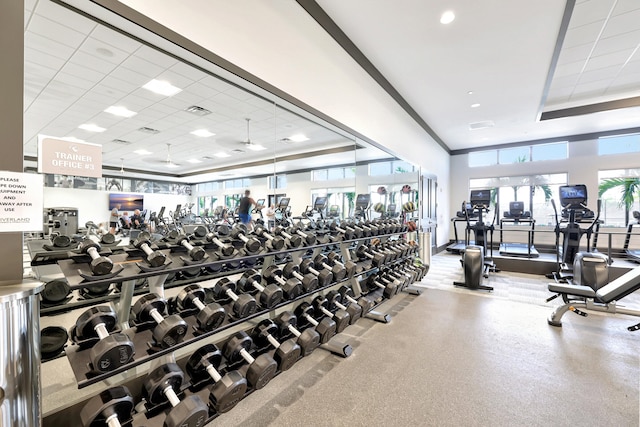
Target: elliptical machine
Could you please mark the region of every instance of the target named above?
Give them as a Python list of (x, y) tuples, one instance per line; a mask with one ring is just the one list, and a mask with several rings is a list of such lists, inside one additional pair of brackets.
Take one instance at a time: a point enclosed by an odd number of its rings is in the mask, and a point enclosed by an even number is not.
[[(454, 286), (463, 287), (473, 290), (481, 290), (492, 291), (493, 287), (482, 285), (483, 278), (487, 278), (490, 271), (496, 272), (498, 271), (493, 261), (493, 235), (495, 219), (495, 214), (491, 224), (486, 224), (483, 220), (483, 212), (488, 212), (491, 199), (491, 189), (473, 190), (470, 195), (471, 213), (477, 212), (477, 221), (471, 225), (469, 209), (465, 209), (465, 214), (467, 223), (466, 234), (466, 244), (461, 261), (463, 267), (464, 277), (464, 282), (454, 281)], [(474, 232), (475, 242), (474, 246), (469, 244), (471, 232)], [(486, 258), (487, 250), (490, 250), (490, 256)], [(486, 242), (489, 234), (490, 243)]]
[[(601, 209), (601, 200), (597, 200), (597, 211), (595, 215), (587, 206), (587, 190), (585, 185), (575, 185), (571, 186), (561, 186), (559, 190), (563, 221), (566, 221), (566, 225), (561, 227), (555, 202), (552, 198), (551, 202), (555, 215), (556, 226), (554, 230), (556, 237), (557, 271), (552, 273), (552, 277), (558, 282), (570, 283), (575, 276), (581, 276), (583, 267), (578, 267), (581, 271), (579, 272), (574, 271), (576, 263), (582, 266), (581, 261), (575, 262), (579, 253), (582, 236), (586, 236), (587, 251), (590, 247), (590, 241), (594, 226), (598, 223)], [(580, 227), (580, 222), (588, 218), (594, 218), (586, 228)], [(581, 252), (580, 260), (584, 259), (584, 254), (595, 255), (589, 252)], [(562, 233), (562, 245), (560, 245), (560, 237)]]

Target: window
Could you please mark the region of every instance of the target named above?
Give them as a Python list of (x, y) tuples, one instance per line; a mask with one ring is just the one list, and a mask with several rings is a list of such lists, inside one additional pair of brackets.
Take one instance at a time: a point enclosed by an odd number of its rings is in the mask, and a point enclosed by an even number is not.
[(640, 134), (631, 134), (629, 135), (623, 135), (607, 137), (602, 137), (598, 139), (598, 155), (620, 154), (623, 153), (640, 152)]
[[(599, 189), (606, 189), (600, 197), (602, 201), (600, 218), (606, 226), (617, 227), (626, 227), (629, 221), (633, 219), (632, 212), (636, 210), (640, 210), (640, 205), (638, 191), (640, 187), (640, 169), (623, 169), (619, 170), (598, 171)], [(633, 196), (634, 201), (627, 208), (623, 200), (623, 195), (626, 188)]]
[(355, 177), (355, 167), (348, 167), (344, 168), (340, 168), (322, 169), (312, 171), (312, 180), (315, 181), (331, 180), (350, 179)]
[(316, 170), (312, 171), (312, 181), (324, 181), (328, 179), (328, 170), (326, 169), (322, 169), (320, 170)]
[(223, 185), (225, 189), (241, 188), (249, 188), (251, 185), (251, 180), (248, 178), (239, 178), (241, 179), (228, 180), (223, 182)]
[(394, 174), (411, 173), (415, 171), (415, 166), (407, 162), (400, 160), (396, 160), (392, 161), (382, 162), (369, 163), (369, 175), (372, 176), (390, 175)]
[(530, 161), (530, 149), (529, 145), (524, 147), (518, 147), (502, 149), (498, 150), (498, 164), (508, 164), (528, 162)]
[(286, 175), (277, 175), (275, 176), (268, 176), (268, 188), (271, 189), (279, 189), (286, 188), (287, 184), (287, 179)]
[(568, 159), (568, 144), (565, 140), (564, 142), (553, 143), (547, 144), (541, 144), (532, 146), (531, 161), (544, 161), (553, 160)]
[(497, 150), (489, 150), (487, 151), (477, 151), (469, 153), (468, 158), (468, 163), (469, 167), (474, 167), (489, 166), (498, 164), (497, 154)]

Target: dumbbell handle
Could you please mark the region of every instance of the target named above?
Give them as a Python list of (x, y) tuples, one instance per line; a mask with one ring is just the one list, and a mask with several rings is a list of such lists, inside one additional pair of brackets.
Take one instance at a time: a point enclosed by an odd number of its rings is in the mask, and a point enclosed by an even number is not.
[(308, 267), (308, 271), (313, 274), (317, 276), (319, 276), (320, 272), (313, 267)]
[(159, 324), (164, 321), (164, 317), (159, 313), (157, 309), (153, 308), (149, 313), (150, 316), (155, 320), (157, 324)]
[(303, 314), (303, 316), (309, 323), (315, 327), (317, 327), (319, 323), (312, 317), (311, 316), (307, 314)]
[(308, 234), (299, 229), (296, 229), (296, 233), (302, 237), (306, 239), (308, 236)]
[(266, 231), (262, 231), (262, 236), (263, 236), (269, 240), (272, 241), (274, 240), (274, 236), (272, 236), (268, 233)]
[(98, 323), (94, 328), (100, 340), (104, 339), (109, 336), (109, 333), (104, 323)]
[(282, 286), (283, 286), (287, 283), (286, 282), (283, 278), (276, 274), (273, 274), (272, 278)]
[(151, 249), (147, 243), (143, 243), (140, 247), (147, 256), (150, 256), (152, 253), (153, 255), (153, 250)]
[(248, 353), (246, 349), (242, 348), (239, 353), (245, 360), (248, 364), (253, 364), (255, 361), (255, 359)]
[(239, 297), (238, 296), (236, 293), (229, 289), (228, 288), (225, 292), (234, 302), (238, 300)]
[(286, 238), (291, 239), (293, 236), (285, 231), (284, 229), (280, 229), (279, 231), (279, 235), (280, 234)]
[(330, 318), (333, 318), (333, 313), (326, 309), (324, 306), (318, 305), (318, 309), (324, 313), (324, 314)]
[(218, 237), (212, 236), (209, 240), (214, 243), (218, 246), (222, 248), (227, 246), (227, 244), (223, 243)]
[(329, 265), (325, 262), (321, 262), (323, 263), (321, 264), (323, 268), (324, 267), (326, 269), (331, 270), (332, 268), (333, 267)]
[(294, 277), (303, 282), (304, 276), (297, 271), (295, 270), (293, 270), (291, 274)]
[(238, 238), (244, 242), (245, 243), (247, 243), (249, 241), (249, 237), (248, 239), (244, 234), (240, 233), (238, 235), (237, 233), (237, 238)]
[(180, 401), (172, 387), (169, 384), (163, 391), (164, 394), (172, 405), (172, 407), (176, 407), (180, 402)]
[(281, 344), (270, 334), (269, 333), (266, 337), (266, 338), (271, 345), (276, 349), (278, 349), (279, 348)]
[(336, 300), (333, 303), (337, 308), (343, 310), (347, 310), (347, 307), (341, 303)]
[(262, 293), (265, 289), (260, 283), (253, 279), (249, 279), (250, 284), (257, 290)]
[(335, 225), (334, 224), (333, 229), (341, 233), (346, 233), (347, 230), (346, 230), (342, 228), (337, 225)]
[(192, 301), (195, 306), (201, 311), (205, 309), (205, 306), (200, 299), (197, 297), (192, 300)]
[(118, 414), (116, 413), (113, 414), (106, 418), (105, 423), (110, 427), (121, 427), (121, 425), (118, 418)]
[(87, 249), (87, 253), (89, 254), (92, 259), (96, 259), (100, 257), (100, 255), (98, 251), (95, 247), (91, 247)]
[(294, 326), (290, 325), (288, 325), (287, 328), (291, 333), (297, 337), (300, 337), (301, 333), (301, 332), (297, 330)]
[(384, 277), (379, 277), (379, 278), (383, 283), (388, 284), (392, 283), (392, 282)]
[(342, 268), (345, 268), (345, 265), (341, 262), (336, 259), (333, 259), (332, 262), (334, 265), (337, 265)]
[(376, 279), (375, 278), (373, 282), (374, 284), (374, 285), (382, 289), (384, 289), (387, 287), (381, 283)]
[(207, 372), (214, 381), (217, 384), (220, 380), (221, 382), (222, 377), (212, 364), (209, 363), (206, 367)]
[(343, 298), (347, 299), (349, 302), (354, 304), (358, 304), (358, 302), (353, 298), (349, 295), (345, 293), (343, 296)]
[(182, 239), (184, 240), (181, 240), (180, 244), (188, 250), (190, 251), (194, 249), (194, 246), (190, 244), (190, 242), (186, 239)]

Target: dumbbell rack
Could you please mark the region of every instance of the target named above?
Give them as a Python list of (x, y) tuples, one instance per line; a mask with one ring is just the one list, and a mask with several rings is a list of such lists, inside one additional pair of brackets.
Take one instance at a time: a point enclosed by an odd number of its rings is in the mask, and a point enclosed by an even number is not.
[[(166, 349), (158, 348), (148, 345), (153, 341), (150, 329), (142, 325), (131, 325), (129, 309), (134, 295), (146, 292), (154, 292), (164, 297), (165, 281), (169, 275), (179, 273), (186, 269), (194, 269), (194, 264), (185, 265), (180, 259), (184, 253), (179, 250), (164, 250), (169, 261), (163, 269), (143, 271), (137, 264), (143, 261), (125, 253), (110, 256), (114, 264), (121, 266), (122, 270), (114, 277), (92, 277), (90, 281), (86, 281), (86, 275), (89, 271), (88, 264), (72, 260), (59, 260), (58, 264), (71, 289), (80, 289), (92, 285), (111, 284), (116, 283), (121, 284), (120, 294), (111, 294), (105, 299), (88, 300), (88, 304), (111, 301), (115, 307), (121, 327), (134, 343), (136, 350), (136, 354), (132, 362), (122, 367), (107, 373), (95, 374), (89, 367), (89, 350), (78, 350), (74, 344), (66, 349), (66, 354), (76, 378), (78, 389), (110, 379), (123, 372), (130, 371), (115, 381), (133, 384), (139, 381), (140, 372), (135, 368), (161, 358), (177, 358), (208, 342), (222, 342), (231, 334), (263, 318), (273, 317), (277, 312), (289, 309), (300, 301), (312, 297), (320, 292), (346, 285), (352, 289), (355, 295), (369, 294), (376, 302), (374, 306), (382, 300), (382, 292), (362, 290), (359, 278), (365, 278), (379, 270), (365, 262), (358, 263), (360, 269), (354, 276), (301, 295), (296, 299), (284, 301), (269, 310), (261, 310), (251, 316), (241, 319), (232, 319), (227, 317), (222, 326), (211, 332), (197, 333), (194, 313), (180, 313), (189, 325), (189, 331), (183, 342)], [(310, 253), (314, 256), (327, 248), (338, 248), (344, 260), (351, 259), (349, 248), (370, 238), (364, 238), (328, 243), (322, 243), (312, 246), (285, 250), (274, 253), (265, 252), (254, 255), (216, 261), (213, 256), (195, 266), (202, 269), (235, 263), (262, 260), (255, 267), (265, 268), (278, 261), (292, 259), (298, 263)], [(195, 277), (188, 282), (200, 281), (206, 290), (208, 280), (238, 274), (252, 266), (231, 271), (222, 271), (206, 276)], [(149, 284), (149, 289), (135, 289), (135, 283), (145, 277)], [(184, 388), (190, 393), (197, 393), (198, 385), (187, 383)], [(145, 420), (141, 425), (154, 425), (148, 418), (156, 408), (152, 408), (147, 414), (142, 416)], [(402, 232), (374, 236), (383, 240), (392, 239)], [(327, 346), (329, 350), (344, 357), (344, 348)], [(372, 310), (370, 316), (384, 322), (385, 315), (379, 316)], [(206, 401), (207, 388), (201, 391)], [(227, 313), (232, 311), (225, 306)], [(396, 259), (395, 263), (404, 261)]]

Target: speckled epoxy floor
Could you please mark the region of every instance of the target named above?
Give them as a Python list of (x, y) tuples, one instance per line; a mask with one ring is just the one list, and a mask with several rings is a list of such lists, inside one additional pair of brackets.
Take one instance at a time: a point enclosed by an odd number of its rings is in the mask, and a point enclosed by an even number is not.
[[(433, 285), (440, 261), (435, 259), (422, 296), (398, 295), (380, 308), (393, 316), (390, 324), (382, 324), (365, 318), (341, 334), (354, 348), (353, 356), (343, 359), (319, 350), (276, 378), (265, 388), (249, 396), (230, 412), (221, 416), (209, 425), (268, 426), (404, 426), (408, 425), (435, 426), (562, 426), (577, 425), (600, 426), (638, 426), (640, 422), (640, 332), (630, 334), (625, 327), (638, 322), (636, 318), (594, 314), (586, 318), (574, 315), (565, 315), (563, 328), (550, 327), (545, 320), (555, 304), (535, 305), (501, 297), (450, 288), (438, 289)], [(497, 280), (509, 281), (509, 274), (501, 274)], [(543, 284), (535, 293), (546, 294)], [(537, 279), (520, 276), (513, 280)]]

